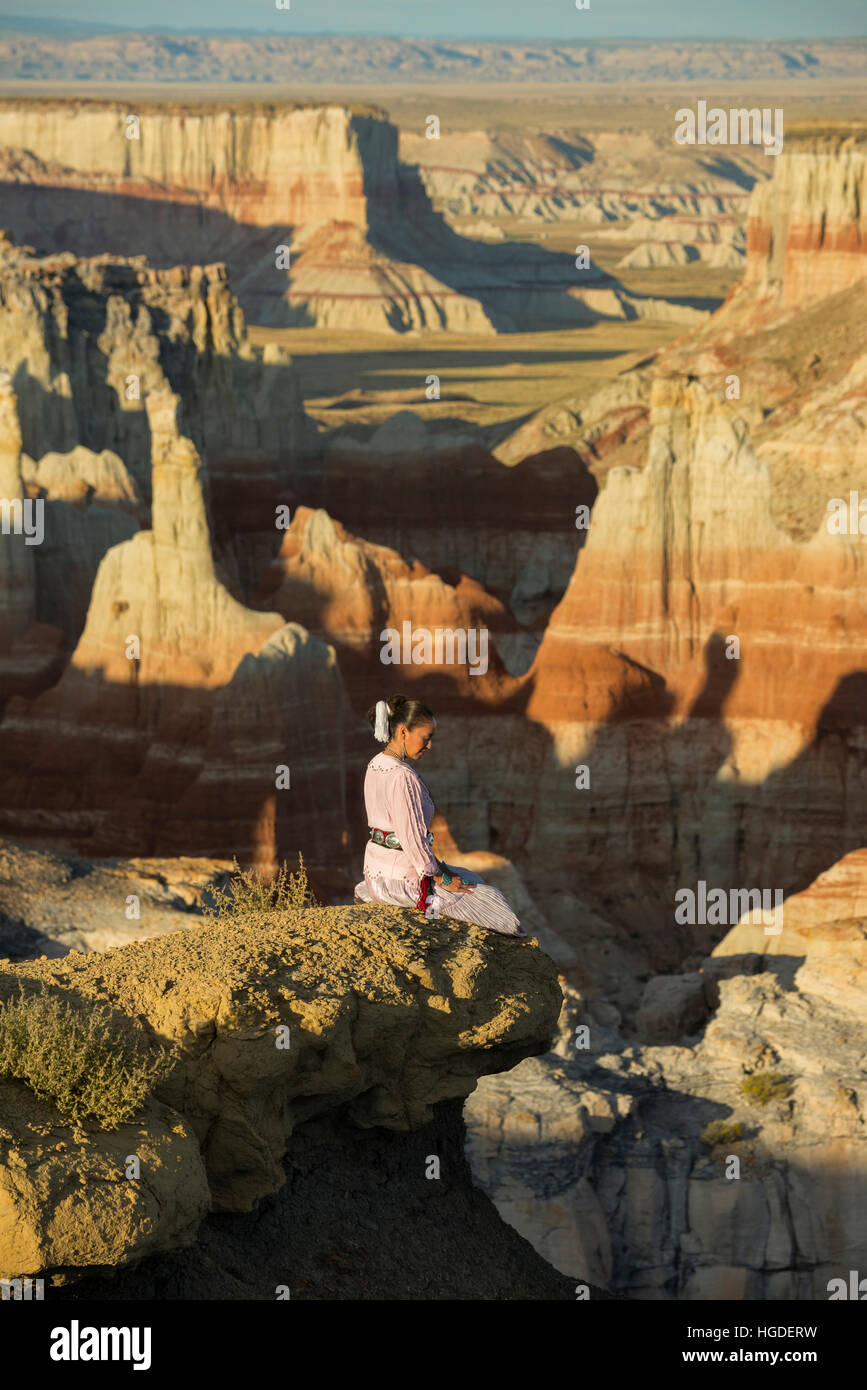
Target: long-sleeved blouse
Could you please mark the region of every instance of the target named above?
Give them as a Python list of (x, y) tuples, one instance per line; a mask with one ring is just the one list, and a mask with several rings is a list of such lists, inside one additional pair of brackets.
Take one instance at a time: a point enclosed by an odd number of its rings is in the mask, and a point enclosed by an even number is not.
[(434, 804), (424, 783), (411, 766), (381, 752), (370, 761), (365, 777), (364, 790), (368, 827), (393, 833), (402, 848), (397, 850), (369, 841), (365, 850), (364, 875), (372, 896), (381, 900), (418, 902), (422, 877), (437, 874), (439, 866), (426, 837), (434, 812)]

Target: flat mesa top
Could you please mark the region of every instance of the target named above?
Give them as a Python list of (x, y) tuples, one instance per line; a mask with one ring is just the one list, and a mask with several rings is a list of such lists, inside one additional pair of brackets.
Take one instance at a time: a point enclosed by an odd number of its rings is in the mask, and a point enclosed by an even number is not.
[(785, 140), (787, 145), (809, 145), (818, 144), (829, 145), (835, 148), (847, 140), (859, 145), (867, 143), (867, 121), (855, 119), (851, 120), (839, 119), (825, 120), (818, 118), (793, 121), (787, 125), (785, 131)]
[(23, 106), (49, 109), (58, 107), (102, 109), (136, 113), (188, 114), (192, 115), (225, 113), (280, 115), (298, 110), (315, 110), (338, 109), (350, 114), (388, 120), (388, 112), (375, 104), (334, 100), (278, 101), (239, 100), (228, 101), (217, 98), (210, 100), (156, 100), (138, 101), (133, 98), (125, 103), (113, 98), (9, 96), (0, 99), (0, 109), (19, 109)]

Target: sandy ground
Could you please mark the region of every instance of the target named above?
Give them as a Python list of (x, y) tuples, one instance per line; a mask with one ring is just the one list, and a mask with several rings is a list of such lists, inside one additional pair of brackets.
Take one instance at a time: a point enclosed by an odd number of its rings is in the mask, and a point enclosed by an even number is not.
[(423, 129), (425, 117), (434, 111), (451, 130), (483, 129), (495, 123), (521, 129), (565, 125), (582, 127), (586, 132), (623, 129), (664, 130), (672, 124), (674, 108), (704, 99), (711, 105), (783, 106), (787, 123), (800, 119), (849, 118), (863, 112), (864, 86), (845, 80), (801, 80), (772, 84), (741, 82), (717, 83), (712, 89), (700, 82), (650, 83), (640, 85), (532, 83), (479, 85), (436, 83), (409, 86), (398, 84), (339, 86), (317, 85), (89, 82), (0, 81), (0, 98), (60, 96), (110, 99), (232, 102), (267, 101), (369, 102), (384, 107), (398, 125)]
[[(417, 406), (427, 419), (459, 418), (483, 426), (521, 420), (528, 413), (586, 386), (588, 395), (648, 353), (686, 331), (683, 325), (612, 321), (577, 330), (480, 338), (445, 334), (395, 336), (302, 329), (276, 330), (255, 327), (249, 331), (253, 343), (278, 342), (290, 350), (299, 373), (306, 409), (324, 423), (328, 417), (327, 407), (347, 391), (417, 390)], [(465, 399), (432, 404), (425, 399), (425, 379), (431, 372), (440, 376), (443, 396), (457, 392)], [(383, 402), (383, 418), (399, 409), (416, 409), (416, 402), (402, 401), (399, 405)]]

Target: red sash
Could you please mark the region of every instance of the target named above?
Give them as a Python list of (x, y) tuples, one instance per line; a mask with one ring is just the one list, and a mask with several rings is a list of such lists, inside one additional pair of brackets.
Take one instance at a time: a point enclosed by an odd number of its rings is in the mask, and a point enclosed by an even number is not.
[(431, 876), (423, 876), (420, 881), (420, 895), (417, 903), (417, 907), (420, 911), (425, 912), (432, 894), (433, 884)]

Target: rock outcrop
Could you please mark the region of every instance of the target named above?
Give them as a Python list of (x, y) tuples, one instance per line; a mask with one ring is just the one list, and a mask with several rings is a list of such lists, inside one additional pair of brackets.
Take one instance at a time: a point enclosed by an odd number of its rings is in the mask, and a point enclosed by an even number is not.
[[(21, 473), (21, 441), (16, 408), (17, 404), (8, 372), (4, 372), (0, 382), (0, 491), (4, 500), (4, 516), (1, 589), (2, 597), (2, 649), (6, 649), (33, 624), (35, 613), (35, 581), (32, 542), (36, 540), (36, 526), (31, 522), (29, 539), (24, 530), (23, 491)], [(13, 532), (17, 520), (18, 536)]]
[(178, 260), (227, 262), (241, 304), (256, 323), (405, 332), (418, 329), (480, 333), (587, 323), (608, 317), (660, 317), (693, 321), (701, 315), (688, 306), (627, 296), (611, 276), (570, 256), (515, 242), (487, 248), (456, 234), (433, 208), (417, 169), (399, 163), (397, 130), (377, 108), (286, 104), (225, 107), (138, 104), (136, 113), (114, 102), (0, 102), (0, 160), (5, 168), (4, 219), (15, 234), (41, 246), (54, 242), (77, 254), (145, 255), (153, 266), (175, 266)]
[(779, 299), (784, 308), (803, 308), (814, 300), (847, 289), (867, 276), (867, 213), (864, 200), (867, 193), (867, 151), (863, 133), (820, 137), (790, 135), (771, 182), (755, 190), (749, 209), (746, 287), (754, 287), (760, 294)]
[(145, 502), (150, 500), (150, 434), (145, 405), (149, 393), (171, 390), (184, 399), (185, 423), (206, 457), (215, 486), (229, 487), (235, 470), (244, 466), (248, 490), (263, 469), (285, 484), (287, 459), (303, 455), (311, 439), (291, 361), (278, 347), (254, 350), (247, 337), (245, 319), (228, 285), (224, 264), (154, 269), (141, 257), (103, 256), (82, 260), (68, 253), (37, 256), (31, 247), (14, 245), (0, 240), (0, 352), (17, 392), (23, 450), (39, 467), (45, 454), (74, 452), (80, 445), (96, 453), (116, 453)]
[[(1, 997), (43, 985), (51, 996), (111, 1008), (121, 1029), (136, 1019), (145, 1037), (173, 1048), (174, 1066), (136, 1119), (111, 1132), (65, 1121), (49, 1100), (39, 1100), (19, 1082), (4, 1081), (0, 1149), (0, 1272), (11, 1278), (52, 1273), (59, 1283), (86, 1273), (104, 1274), (193, 1243), (204, 1212), (246, 1213), (283, 1188), (297, 1140), (302, 1171), (309, 1144), (340, 1129), (355, 1159), (366, 1132), (410, 1134), (432, 1124), (444, 1103), (464, 1098), (482, 1077), (547, 1048), (561, 1002), (554, 966), (532, 941), (518, 944), (474, 928), (462, 932), (397, 908), (278, 910), (212, 924), (96, 955), (2, 966)], [(466, 1209), (468, 1188), (453, 1140), (436, 1163), (423, 1156), (417, 1182), (445, 1180), (440, 1202)], [(79, 1199), (71, 1206), (64, 1198), (68, 1163), (77, 1166)], [(400, 1257), (389, 1271), (392, 1297), (406, 1296)], [(445, 1281), (431, 1296), (448, 1297), (448, 1271), (439, 1268), (428, 1277)], [(480, 1293), (496, 1275), (481, 1254)], [(125, 1176), (130, 1152), (140, 1158), (140, 1177)], [(537, 1282), (546, 1271), (530, 1256), (529, 1278)], [(342, 1216), (335, 1212), (327, 1224), (332, 1240)], [(135, 1271), (140, 1289), (148, 1277), (148, 1265)], [(250, 1257), (245, 1261), (251, 1284), (257, 1278)], [(523, 1246), (511, 1240), (511, 1264)], [(289, 1268), (280, 1283), (294, 1284)]]
[[(455, 686), (463, 698), (473, 698), (473, 687), (501, 665), (500, 646), (516, 646), (517, 625), (506, 608), (480, 585), (462, 574), (453, 585), (417, 561), (409, 565), (397, 552), (350, 535), (323, 510), (297, 509), (290, 528), (285, 534), (279, 554), (264, 575), (253, 604), (278, 611), (334, 646), (353, 705), (362, 709), (365, 696), (382, 678), (383, 631), (402, 632), (405, 621), (414, 629), (485, 630), (488, 634), (483, 664), (475, 652), (479, 673), (471, 677), (468, 665), (454, 665), (454, 652), (444, 649), (438, 655), (434, 647), (431, 661), (407, 670), (403, 678), (423, 681), (430, 698), (442, 679)], [(489, 699), (491, 680), (483, 683)]]
[[(0, 352), (11, 376), (16, 400), (7, 406), (12, 453), (19, 453), (23, 495), (43, 506), (44, 539), (21, 560), (33, 569), (35, 619), (61, 629), (67, 655), (81, 635), (99, 563), (108, 550), (148, 524), (151, 495), (151, 441), (147, 396), (170, 390), (183, 400), (183, 426), (204, 457), (217, 547), (239, 533), (266, 563), (274, 548), (275, 505), (286, 500), (290, 471), (316, 449), (316, 430), (303, 413), (294, 369), (286, 353), (274, 346), (256, 350), (249, 344), (243, 315), (229, 290), (223, 265), (155, 271), (143, 261), (104, 257), (82, 262), (69, 255), (39, 258), (31, 250), (0, 241)], [(234, 554), (220, 553), (220, 560), (239, 589), (252, 580)], [(1, 544), (25, 544), (4, 536)]]
[[(635, 1038), (611, 1004), (567, 990), (559, 1039), (551, 1055), (526, 1061), (505, 1076), (485, 1078), (467, 1103), (468, 1151), (475, 1176), (505, 1218), (560, 1270), (639, 1299), (827, 1299), (828, 1281), (867, 1261), (867, 1229), (863, 1196), (865, 1162), (863, 978), (867, 954), (865, 919), (832, 922), (821, 918), (852, 878), (845, 867), (863, 872), (863, 851), (784, 904), (797, 926), (768, 937), (760, 927), (736, 926), (695, 975), (668, 976), (668, 1046)], [(652, 999), (659, 1028), (661, 995), (651, 980), (646, 988), (645, 1022)]]
[[(85, 627), (71, 662), (58, 684), (36, 700), (10, 702), (2, 725), (4, 829), (86, 853), (171, 853), (183, 845), (189, 853), (273, 863), (304, 821), (308, 828), (299, 841), (313, 864), (325, 858), (336, 868), (333, 847), (344, 842), (346, 697), (332, 649), (277, 613), (255, 612), (236, 600), (218, 577), (213, 557), (204, 468), (192, 442), (178, 431), (176, 396), (153, 392), (146, 401), (152, 448), (153, 526), (108, 551), (100, 565)], [(318, 718), (312, 738), (305, 713), (314, 699)]]
[(781, 979), (793, 978), (799, 988), (817, 999), (824, 998), (832, 1012), (839, 1006), (855, 1015), (861, 1014), (867, 980), (867, 849), (853, 851), (818, 877), (807, 889), (787, 899), (781, 913), (782, 932), (768, 933), (746, 914), (715, 949), (712, 956), (725, 962), (726, 956), (753, 956), (768, 969), (776, 971)]
[[(140, 260), (47, 258), (5, 243), (0, 261), (0, 344), (10, 371), (3, 393), (4, 487), (11, 506), (37, 508), (45, 534), (32, 547), (13, 523), (0, 538), (4, 623), (0, 645), (0, 696), (6, 703), (2, 798), (6, 828), (45, 843), (100, 853), (176, 851), (274, 860), (284, 827), (314, 802), (342, 813), (343, 686), (330, 650), (279, 616), (248, 609), (240, 599), (278, 547), (277, 508), (286, 502), (291, 467), (301, 468), (316, 435), (303, 413), (292, 364), (280, 349), (253, 350), (222, 266), (156, 272)], [(276, 779), (292, 758), (286, 735), (311, 684), (322, 697), (327, 747), (295, 767), (294, 811), (289, 811), (289, 775), (281, 798)], [(136, 808), (125, 832), (116, 811), (130, 796)], [(222, 831), (224, 796), (238, 812)]]
[[(862, 612), (856, 586), (849, 581), (863, 563), (858, 538), (832, 535), (822, 520), (808, 544), (799, 546), (774, 523), (771, 476), (752, 449), (748, 422), (733, 404), (699, 384), (665, 377), (654, 382), (650, 403), (651, 430), (646, 466), (641, 470), (618, 466), (609, 472), (569, 589), (547, 629), (545, 643), (585, 641), (615, 645), (665, 676), (669, 687), (690, 697), (695, 692), (683, 684), (683, 668), (693, 672), (713, 633), (725, 627), (739, 637), (766, 674), (733, 684), (727, 711), (767, 718), (788, 716), (784, 691), (792, 685), (779, 664), (797, 660), (797, 648), (822, 649), (822, 677), (812, 703), (824, 704), (841, 676), (852, 668), (855, 642), (848, 630)], [(837, 637), (815, 591), (821, 574), (850, 611), (845, 633)], [(776, 644), (774, 629), (800, 633), (784, 655), (756, 648)], [(641, 573), (639, 554), (649, 558), (655, 574)], [(745, 513), (751, 518), (747, 533), (740, 522)], [(768, 625), (768, 607), (776, 613), (773, 627)]]
[(62, 665), (63, 634), (57, 627), (37, 620), (37, 582), (35, 554), (44, 538), (44, 508), (27, 495), (22, 477), (22, 453), (17, 401), (9, 372), (4, 369), (0, 373), (0, 705), (11, 695), (35, 692), (57, 678)]
[(104, 950), (199, 925), (203, 904), (211, 901), (215, 885), (223, 886), (233, 866), (229, 862), (183, 857), (92, 860), (38, 849), (3, 839), (0, 843), (0, 878), (3, 887), (0, 902), (0, 959), (22, 960), (40, 957), (60, 958), (72, 951), (85, 953)]

